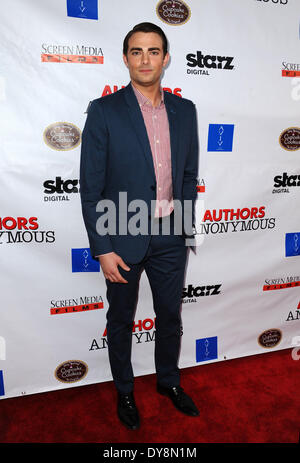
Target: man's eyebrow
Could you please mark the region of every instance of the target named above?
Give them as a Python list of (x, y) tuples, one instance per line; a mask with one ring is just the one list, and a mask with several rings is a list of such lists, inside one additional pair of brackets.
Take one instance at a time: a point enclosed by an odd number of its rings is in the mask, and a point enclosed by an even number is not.
[[(133, 47), (128, 51), (132, 51), (136, 50), (140, 51), (143, 49), (140, 47)], [(158, 47), (151, 47), (147, 49), (149, 50), (147, 51), (160, 50), (160, 48)]]

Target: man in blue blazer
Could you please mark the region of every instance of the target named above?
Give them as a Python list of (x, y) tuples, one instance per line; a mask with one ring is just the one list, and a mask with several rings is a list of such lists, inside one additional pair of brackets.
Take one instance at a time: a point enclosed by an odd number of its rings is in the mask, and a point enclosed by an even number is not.
[(192, 237), (198, 168), (198, 147), (196, 113), (194, 104), (190, 101), (162, 91), (160, 82), (162, 73), (169, 60), (167, 39), (160, 27), (150, 23), (142, 23), (132, 28), (123, 41), (123, 60), (129, 70), (131, 81), (127, 87), (113, 94), (95, 100), (91, 103), (82, 136), (80, 175), (82, 210), (92, 255), (99, 260), (107, 285), (107, 298), (109, 305), (107, 313), (107, 335), (109, 359), (113, 378), (118, 394), (117, 412), (122, 423), (130, 429), (137, 429), (140, 424), (140, 418), (133, 394), (134, 377), (131, 363), (132, 329), (137, 300), (139, 279), (142, 271), (146, 272), (151, 288), (156, 319), (155, 344), (155, 362), (158, 392), (169, 397), (178, 410), (191, 416), (199, 415), (197, 407), (180, 385), (178, 362), (180, 347), (181, 329), (180, 308), (187, 253), (186, 237)]

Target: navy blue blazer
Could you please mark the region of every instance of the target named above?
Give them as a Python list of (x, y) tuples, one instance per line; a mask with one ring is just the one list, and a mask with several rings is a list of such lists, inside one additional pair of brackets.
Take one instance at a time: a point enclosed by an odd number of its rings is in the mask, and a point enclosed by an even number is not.
[[(139, 263), (146, 253), (151, 235), (125, 235), (119, 233), (119, 192), (127, 192), (127, 202), (142, 198), (147, 204), (149, 213), (151, 213), (151, 203), (156, 197), (156, 179), (150, 145), (142, 114), (131, 84), (111, 95), (93, 100), (90, 105), (82, 136), (80, 171), (80, 191), (83, 215), (92, 255), (96, 256), (113, 251), (120, 255), (126, 263)], [(197, 195), (198, 157), (198, 140), (195, 104), (188, 100), (164, 91), (164, 98), (169, 122), (171, 151), (173, 197), (183, 204), (183, 200), (192, 200), (193, 224), (194, 222), (194, 206)], [(116, 234), (99, 235), (96, 226), (98, 218), (108, 210), (96, 211), (99, 200), (111, 200), (116, 208)], [(134, 214), (138, 211), (127, 213), (127, 223)]]

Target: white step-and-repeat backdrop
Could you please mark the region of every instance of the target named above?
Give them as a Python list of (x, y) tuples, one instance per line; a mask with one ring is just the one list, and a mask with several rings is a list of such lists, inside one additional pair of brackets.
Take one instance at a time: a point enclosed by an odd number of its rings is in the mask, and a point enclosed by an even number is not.
[[(300, 334), (299, 288), (300, 284), (300, 45), (299, 34), (300, 0), (142, 0), (11, 0), (2, 4), (0, 20), (0, 173), (1, 177), (0, 242), (1, 274), (0, 362), (0, 397), (4, 398), (111, 380), (107, 349), (106, 326), (106, 286), (99, 264), (91, 259), (81, 213), (79, 189), (79, 168), (81, 137), (89, 101), (116, 91), (129, 83), (128, 72), (122, 61), (122, 42), (127, 32), (138, 22), (151, 21), (162, 27), (170, 42), (171, 62), (161, 81), (165, 90), (194, 101), (198, 112), (200, 158), (197, 213), (197, 249), (191, 252), (182, 297), (182, 343), (180, 368), (189, 367), (288, 348), (296, 344)], [(143, 273), (140, 286), (140, 297), (132, 332), (134, 373), (138, 376), (154, 372), (155, 319), (148, 280)]]

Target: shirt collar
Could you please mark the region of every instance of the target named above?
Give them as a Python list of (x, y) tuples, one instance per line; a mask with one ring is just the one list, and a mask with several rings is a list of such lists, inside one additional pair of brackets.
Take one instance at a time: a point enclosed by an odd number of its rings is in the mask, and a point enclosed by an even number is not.
[[(153, 108), (152, 103), (149, 99), (145, 96), (131, 83), (132, 87), (137, 99), (140, 106), (142, 110), (151, 110), (151, 112)], [(154, 109), (163, 109), (164, 105), (164, 92), (161, 86), (160, 88), (161, 100), (159, 106), (155, 107)]]

